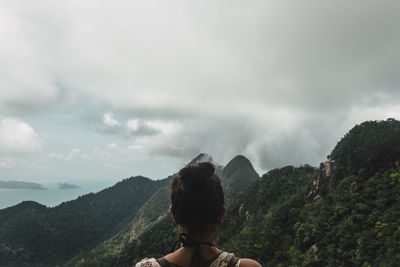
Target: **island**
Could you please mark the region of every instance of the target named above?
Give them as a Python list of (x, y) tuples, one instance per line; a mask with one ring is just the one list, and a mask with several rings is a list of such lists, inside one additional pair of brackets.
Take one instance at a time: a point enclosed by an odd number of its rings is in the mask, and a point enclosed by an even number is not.
[(0, 181), (0, 188), (5, 189), (26, 189), (41, 190), (45, 190), (48, 189), (44, 187), (40, 184), (31, 182), (17, 181)]
[(59, 189), (77, 189), (81, 187), (78, 186), (73, 184), (63, 183), (59, 183), (58, 186)]

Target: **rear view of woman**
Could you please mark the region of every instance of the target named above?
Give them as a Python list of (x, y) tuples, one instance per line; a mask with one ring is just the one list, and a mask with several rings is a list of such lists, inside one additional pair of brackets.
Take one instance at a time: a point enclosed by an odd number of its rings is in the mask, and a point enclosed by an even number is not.
[(240, 259), (236, 257), (231, 253), (224, 252), (216, 247), (216, 228), (222, 221), (226, 211), (226, 207), (224, 201), (224, 195), (220, 180), (216, 174), (214, 165), (208, 162), (204, 162), (193, 165), (189, 165), (180, 170), (178, 174), (174, 178), (171, 185), (171, 205), (170, 210), (172, 214), (174, 222), (178, 225), (180, 234), (179, 239), (181, 246), (179, 249), (159, 259), (145, 259), (135, 265), (138, 267), (162, 267), (166, 266), (177, 267), (211, 266), (212, 267), (243, 267), (252, 266), (257, 267), (262, 266), (257, 262), (250, 259)]

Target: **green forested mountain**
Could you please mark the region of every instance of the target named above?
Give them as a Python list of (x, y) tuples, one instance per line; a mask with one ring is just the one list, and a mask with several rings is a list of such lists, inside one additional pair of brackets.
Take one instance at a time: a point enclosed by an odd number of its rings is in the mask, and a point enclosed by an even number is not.
[(130, 222), (144, 202), (159, 188), (166, 185), (161, 181), (155, 181), (139, 176), (123, 180), (114, 186), (95, 194), (92, 193), (81, 197), (73, 201), (66, 202), (54, 208), (48, 208), (34, 202), (23, 202), (17, 205), (0, 211), (0, 265), (29, 266), (43, 264), (53, 265), (57, 263), (62, 263), (84, 250), (94, 247), (115, 234), (126, 224)]
[(352, 129), (344, 136), (333, 150), (329, 156), (331, 160), (335, 161), (338, 175), (352, 175), (350, 174), (372, 175), (379, 171), (388, 169), (398, 167), (400, 163), (400, 121), (392, 119), (378, 122), (374, 121), (368, 121), (356, 126)]
[[(393, 119), (385, 121), (370, 121), (357, 125), (344, 136), (328, 156), (328, 160), (316, 168), (306, 165), (298, 167), (288, 166), (272, 170), (259, 178), (248, 160), (242, 156), (236, 157), (219, 171), (227, 195), (228, 209), (224, 222), (219, 229), (219, 247), (240, 256), (254, 258), (265, 266), (400, 266), (400, 122)], [(0, 266), (47, 266), (62, 265), (85, 266), (129, 266), (143, 257), (156, 257), (168, 253), (177, 236), (176, 229), (168, 212), (171, 177), (158, 181), (134, 176), (96, 194), (89, 194), (51, 209), (34, 202), (26, 202), (0, 211)], [(211, 157), (202, 153), (197, 158)]]
[(235, 252), (239, 255), (254, 258), (266, 266), (400, 266), (400, 170), (397, 163), (400, 158), (400, 122), (390, 119), (386, 121), (366, 122), (353, 128), (336, 146), (326, 162), (317, 170), (309, 166), (295, 168), (290, 166), (273, 170), (262, 176), (261, 180), (254, 182), (232, 202), (221, 231), (220, 243), (222, 248)]
[[(168, 210), (170, 203), (169, 197), (170, 193), (169, 185), (172, 177), (169, 177), (160, 181), (163, 185), (154, 192), (143, 204), (130, 221), (126, 223), (112, 236), (98, 245), (87, 251), (82, 251), (67, 263), (76, 266), (108, 266), (112, 263), (116, 262), (120, 256), (126, 249), (126, 245), (133, 243), (144, 230), (150, 228), (168, 214)], [(126, 261), (125, 257), (124, 255), (124, 261)]]
[(219, 242), (225, 250), (236, 252), (240, 256), (254, 257), (264, 263), (277, 253), (281, 253), (282, 246), (292, 241), (290, 237), (292, 232), (290, 225), (296, 222), (299, 216), (299, 212), (305, 201), (305, 193), (310, 190), (309, 186), (319, 170), (309, 166), (305, 166), (297, 168), (288, 166), (283, 168), (273, 170), (262, 176), (262, 178), (251, 184), (244, 192), (234, 199), (229, 208), (221, 230)]
[(222, 171), (222, 173), (220, 176), (225, 194), (225, 200), (228, 204), (236, 195), (244, 189), (251, 183), (258, 179), (259, 177), (249, 160), (245, 157), (241, 155), (238, 155), (231, 160)]

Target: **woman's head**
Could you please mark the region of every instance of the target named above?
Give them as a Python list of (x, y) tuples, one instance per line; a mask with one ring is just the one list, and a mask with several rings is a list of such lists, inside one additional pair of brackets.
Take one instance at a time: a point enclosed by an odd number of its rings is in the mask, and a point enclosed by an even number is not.
[(224, 204), (224, 196), (220, 180), (215, 173), (215, 169), (214, 164), (207, 162), (189, 165), (180, 170), (178, 174), (174, 178), (171, 185), (171, 202), (172, 204), (171, 209), (173, 213), (175, 221), (186, 229), (191, 233), (204, 231), (220, 222), (224, 214), (225, 209)]

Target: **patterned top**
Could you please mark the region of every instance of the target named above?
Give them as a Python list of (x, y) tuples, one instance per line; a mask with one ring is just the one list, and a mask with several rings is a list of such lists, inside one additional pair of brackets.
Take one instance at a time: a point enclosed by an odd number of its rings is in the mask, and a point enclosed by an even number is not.
[[(221, 252), (223, 253), (220, 253), (217, 259), (213, 261), (210, 265), (210, 267), (227, 267), (230, 261), (234, 255), (233, 253)], [(146, 258), (136, 264), (135, 267), (161, 267), (161, 266), (157, 261), (155, 258)], [(240, 262), (240, 258), (236, 263), (235, 267), (239, 267)]]

